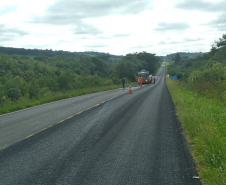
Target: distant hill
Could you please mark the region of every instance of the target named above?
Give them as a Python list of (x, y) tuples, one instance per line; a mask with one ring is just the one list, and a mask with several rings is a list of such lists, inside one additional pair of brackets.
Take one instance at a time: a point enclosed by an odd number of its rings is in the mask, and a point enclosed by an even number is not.
[(159, 61), (164, 61), (166, 58), (166, 56), (156, 56), (161, 60)]
[(57, 55), (60, 56), (66, 56), (78, 58), (85, 56), (91, 56), (110, 55), (110, 57), (113, 58), (121, 59), (124, 56), (120, 55), (111, 55), (109, 53), (99, 52), (90, 51), (82, 52), (74, 52), (59, 50), (54, 50), (56, 51), (49, 49), (50, 50), (46, 49), (45, 50), (37, 49), (26, 49), (22, 48), (4, 47), (0, 47), (0, 52), (4, 53), (5, 54), (11, 55), (15, 54), (18, 55), (35, 56), (46, 55), (44, 56), (52, 57)]
[(177, 53), (175, 53), (166, 55), (165, 58), (165, 60), (170, 60), (174, 58), (176, 54), (178, 53), (182, 59), (183, 58), (195, 58), (199, 56), (201, 56), (206, 53), (198, 52), (192, 53), (188, 52), (177, 52)]

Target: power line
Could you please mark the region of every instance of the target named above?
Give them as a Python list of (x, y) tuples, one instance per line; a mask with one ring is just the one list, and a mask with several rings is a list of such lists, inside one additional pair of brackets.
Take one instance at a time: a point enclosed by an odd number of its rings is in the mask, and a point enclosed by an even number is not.
[[(215, 27), (213, 27), (212, 31), (209, 34), (208, 38), (210, 38), (211, 35), (213, 35), (212, 33), (214, 32), (216, 26), (217, 27), (223, 16), (225, 14), (226, 11), (221, 15), (220, 19), (218, 19), (217, 24), (215, 25)], [(209, 42), (211, 42), (209, 41), (210, 39), (204, 41), (204, 43), (202, 45), (199, 50), (202, 50), (203, 49), (203, 47), (206, 47), (207, 44), (208, 44), (209, 47)], [(212, 37), (211, 41), (212, 41), (213, 37)], [(216, 31), (215, 31), (216, 34)], [(215, 34), (214, 34), (215, 35)], [(208, 42), (208, 43), (207, 43)]]
[[(217, 23), (210, 33), (209, 36), (213, 35), (212, 33), (214, 32), (216, 26), (217, 28), (218, 26), (218, 25), (221, 20), (226, 12), (226, 9), (222, 15), (221, 15), (220, 19), (218, 19)], [(206, 47), (207, 43), (209, 47), (210, 40), (209, 42), (209, 40), (205, 40), (203, 44), (201, 46), (198, 51), (202, 51), (202, 49)], [(216, 30), (214, 36), (212, 37), (212, 41), (215, 36), (217, 31)]]
[(219, 26), (214, 38), (214, 40), (213, 38), (211, 42), (210, 40), (210, 43), (216, 42), (214, 41), (222, 36), (222, 32), (224, 31), (224, 28), (226, 28), (226, 15), (225, 18), (222, 22), (220, 26)]

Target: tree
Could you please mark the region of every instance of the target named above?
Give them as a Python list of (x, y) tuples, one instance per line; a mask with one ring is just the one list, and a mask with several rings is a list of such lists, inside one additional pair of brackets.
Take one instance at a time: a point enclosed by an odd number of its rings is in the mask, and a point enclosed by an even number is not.
[(173, 64), (178, 65), (179, 64), (181, 59), (180, 60), (180, 55), (177, 53), (174, 60), (176, 62)]
[(8, 97), (15, 101), (16, 100), (18, 100), (20, 98), (21, 94), (20, 89), (15, 87), (12, 87), (8, 89), (7, 92)]
[(40, 90), (37, 82), (35, 81), (30, 85), (29, 90), (29, 97), (30, 99), (34, 98), (38, 98), (39, 96)]
[(226, 46), (226, 34), (223, 34), (221, 39), (220, 37), (218, 41), (215, 41), (215, 45), (219, 48), (225, 46)]
[(158, 57), (155, 56), (155, 54), (152, 54), (144, 52), (139, 52), (141, 53), (128, 54), (120, 60), (118, 62), (115, 67), (115, 72), (118, 76), (120, 78), (125, 77), (131, 81), (135, 81), (137, 76), (137, 73), (143, 69), (147, 70), (151, 74), (153, 74), (159, 66), (160, 65)]
[(70, 72), (67, 73), (65, 72), (61, 74), (58, 78), (59, 88), (64, 91), (68, 90), (69, 89), (70, 89), (71, 82), (73, 78)]

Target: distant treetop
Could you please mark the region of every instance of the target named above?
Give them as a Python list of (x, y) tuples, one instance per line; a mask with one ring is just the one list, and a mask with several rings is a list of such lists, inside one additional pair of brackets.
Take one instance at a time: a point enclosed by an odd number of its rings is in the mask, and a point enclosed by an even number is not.
[(109, 53), (99, 52), (92, 51), (80, 52), (73, 52), (60, 50), (56, 50), (54, 51), (50, 49), (40, 50), (42, 49), (28, 49), (22, 48), (4, 47), (0, 47), (0, 52), (11, 55), (14, 54), (19, 55), (36, 56), (42, 55), (50, 57), (57, 56), (66, 56), (73, 57), (77, 58), (89, 55), (97, 56), (104, 55), (110, 55), (110, 57), (113, 58), (118, 58), (120, 59), (124, 56), (118, 55), (111, 55)]

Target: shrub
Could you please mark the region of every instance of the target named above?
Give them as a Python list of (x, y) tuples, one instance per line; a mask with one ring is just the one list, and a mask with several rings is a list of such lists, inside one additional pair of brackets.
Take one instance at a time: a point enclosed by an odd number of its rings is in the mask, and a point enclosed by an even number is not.
[(39, 96), (39, 88), (37, 84), (32, 84), (29, 89), (29, 97), (30, 99), (34, 98), (38, 98)]
[(21, 97), (21, 93), (19, 89), (20, 88), (12, 87), (8, 89), (7, 92), (8, 97), (15, 101), (16, 100), (17, 100)]

